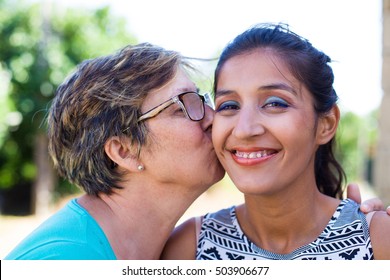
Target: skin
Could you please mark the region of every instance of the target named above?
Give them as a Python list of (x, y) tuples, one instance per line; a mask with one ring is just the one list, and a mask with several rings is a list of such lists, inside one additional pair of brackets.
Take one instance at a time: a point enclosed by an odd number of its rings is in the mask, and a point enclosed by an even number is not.
[[(196, 198), (213, 184), (221, 179), (225, 174), (215, 154), (211, 139), (211, 126), (214, 112), (206, 106), (204, 119), (196, 123), (185, 118), (178, 105), (174, 104), (152, 119), (147, 120), (150, 131), (147, 144), (141, 148), (141, 155), (137, 157), (137, 147), (113, 137), (106, 143), (105, 150), (107, 154), (125, 174), (121, 185), (124, 189), (116, 190), (111, 196), (101, 195), (97, 198), (85, 195), (77, 200), (97, 221), (104, 231), (118, 259), (158, 259), (166, 241), (180, 217)], [(142, 108), (143, 112), (184, 91), (197, 89), (194, 84), (180, 68), (174, 79), (163, 87), (150, 93), (144, 102)], [(138, 170), (138, 164), (145, 166), (143, 171)]]
[[(216, 97), (216, 114), (214, 122), (214, 143), (220, 161), (239, 190), (245, 194), (245, 203), (237, 208), (238, 218), (243, 229), (250, 239), (264, 249), (281, 254), (286, 254), (303, 245), (311, 242), (322, 232), (339, 203), (338, 200), (324, 195), (319, 192), (316, 185), (314, 171), (315, 152), (321, 144), (325, 144), (335, 135), (340, 113), (336, 107), (324, 117), (316, 118), (311, 93), (293, 77), (279, 59), (266, 51), (258, 51), (233, 58), (226, 63), (222, 69)], [(304, 219), (300, 218), (303, 213), (311, 213)], [(287, 205), (291, 210), (288, 214), (284, 213)]]
[[(192, 186), (186, 190), (194, 191), (197, 194), (203, 193), (210, 185), (220, 180), (223, 176), (224, 172), (217, 160), (215, 154), (211, 139), (211, 124), (213, 117), (213, 112), (210, 107), (205, 106), (206, 113), (204, 119), (200, 122), (191, 121), (185, 117), (184, 113), (177, 104), (173, 104), (154, 118), (148, 120), (151, 133), (151, 140), (141, 152), (141, 160), (152, 175), (160, 182), (171, 184), (175, 184), (178, 189), (183, 188), (183, 184)], [(174, 81), (166, 87), (156, 92), (152, 92), (146, 99), (142, 107), (142, 111), (147, 111), (157, 105), (180, 93), (188, 91), (196, 91), (196, 85), (187, 77), (183, 71), (180, 71)], [(191, 165), (187, 164), (191, 161)], [(163, 166), (167, 168), (160, 168)]]
[[(318, 146), (326, 143), (335, 135), (340, 115), (337, 106), (324, 116), (317, 116), (314, 112), (311, 94), (290, 72), (280, 59), (268, 50), (259, 50), (234, 57), (226, 62), (221, 70), (216, 95), (216, 112), (213, 125), (213, 141), (218, 158), (237, 187), (245, 195), (245, 203), (236, 207), (237, 216), (241, 227), (247, 236), (259, 247), (280, 254), (286, 254), (314, 240), (323, 230), (339, 204), (340, 200), (321, 194), (316, 185), (314, 173), (314, 155)], [(175, 230), (165, 248), (162, 258), (173, 259), (194, 259), (196, 250), (195, 224), (194, 219), (190, 219)], [(370, 228), (375, 259), (390, 259), (390, 240), (387, 236), (390, 229), (390, 217), (383, 212), (374, 214)]]

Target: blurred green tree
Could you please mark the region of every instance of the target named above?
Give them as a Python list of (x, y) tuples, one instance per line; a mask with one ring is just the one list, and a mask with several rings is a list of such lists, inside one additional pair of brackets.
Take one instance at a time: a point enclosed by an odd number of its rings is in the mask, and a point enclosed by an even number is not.
[(337, 134), (337, 150), (336, 155), (343, 167), (346, 173), (348, 182), (354, 181), (372, 183), (372, 165), (373, 155), (375, 148), (375, 144), (377, 140), (377, 111), (374, 111), (366, 116), (360, 116), (350, 112), (342, 114), (339, 127)]
[(92, 10), (76, 8), (67, 8), (53, 4), (51, 1), (46, 3), (34, 3), (23, 1), (16, 1), (0, 0), (0, 103), (1, 107), (0, 122), (0, 189), (20, 188), (24, 192), (32, 191), (31, 213), (35, 213), (46, 207), (52, 196), (54, 190), (69, 190), (69, 185), (64, 182), (58, 184), (56, 176), (52, 169), (52, 165), (47, 153), (47, 143), (45, 119), (47, 110), (56, 88), (75, 67), (82, 60), (110, 53), (128, 44), (135, 44), (137, 39), (128, 32), (125, 19), (112, 15), (108, 7)]

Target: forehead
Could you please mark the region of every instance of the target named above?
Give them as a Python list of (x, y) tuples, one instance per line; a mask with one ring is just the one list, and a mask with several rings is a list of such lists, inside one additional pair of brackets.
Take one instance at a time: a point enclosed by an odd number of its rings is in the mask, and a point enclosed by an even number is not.
[(221, 69), (216, 87), (216, 97), (231, 93), (235, 93), (240, 95), (248, 93), (269, 92), (276, 89), (282, 90), (290, 92), (300, 100), (308, 104), (314, 104), (315, 100), (314, 96), (308, 89), (305, 84), (296, 78), (282, 58), (271, 51), (257, 51), (235, 56), (228, 59)]
[(190, 78), (187, 72), (180, 67), (179, 67), (174, 76), (172, 80), (162, 87), (153, 91), (149, 92), (143, 103), (142, 107), (147, 108), (151, 106), (155, 106), (165, 101), (174, 96), (187, 91), (196, 91), (196, 86), (194, 82)]
[(281, 83), (287, 84), (298, 91), (303, 86), (300, 81), (297, 80), (281, 57), (271, 50), (263, 49), (256, 49), (256, 50), (235, 56), (227, 60), (221, 68), (216, 86), (217, 92), (220, 90), (234, 90), (235, 87), (240, 87), (241, 89), (257, 87), (268, 84)]

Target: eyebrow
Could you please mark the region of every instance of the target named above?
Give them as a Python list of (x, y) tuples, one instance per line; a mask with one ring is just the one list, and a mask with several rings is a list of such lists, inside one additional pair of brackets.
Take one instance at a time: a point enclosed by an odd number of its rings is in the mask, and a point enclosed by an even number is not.
[(186, 92), (194, 92), (199, 93), (200, 91), (201, 90), (197, 87), (195, 87), (195, 91), (193, 87), (182, 87), (184, 88), (179, 88), (175, 90), (177, 96), (177, 94), (180, 94)]
[[(295, 95), (297, 95), (298, 94), (296, 90), (292, 87), (286, 84), (282, 83), (274, 83), (267, 85), (258, 87), (257, 91), (258, 89), (259, 91), (276, 90), (284, 90), (290, 92)], [(221, 89), (223, 90), (218, 90), (215, 95), (217, 97), (232, 94), (236, 92), (235, 90), (227, 90)]]
[(235, 91), (233, 90), (218, 90), (217, 92), (216, 90), (215, 97), (227, 95), (235, 93)]
[(298, 94), (296, 90), (292, 87), (286, 84), (282, 83), (274, 83), (276, 84), (265, 85), (267, 86), (262, 86), (257, 89), (262, 90), (275, 90), (279, 89), (280, 90), (284, 90), (290, 92), (295, 95), (297, 95)]

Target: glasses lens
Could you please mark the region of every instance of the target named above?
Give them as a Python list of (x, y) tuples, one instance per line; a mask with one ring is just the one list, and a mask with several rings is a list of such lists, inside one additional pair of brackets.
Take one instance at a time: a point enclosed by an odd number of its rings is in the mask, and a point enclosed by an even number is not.
[(201, 120), (204, 116), (204, 107), (203, 102), (200, 96), (196, 93), (187, 93), (182, 96), (182, 102), (184, 105), (186, 109), (187, 113), (191, 120), (197, 121)]

